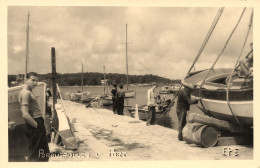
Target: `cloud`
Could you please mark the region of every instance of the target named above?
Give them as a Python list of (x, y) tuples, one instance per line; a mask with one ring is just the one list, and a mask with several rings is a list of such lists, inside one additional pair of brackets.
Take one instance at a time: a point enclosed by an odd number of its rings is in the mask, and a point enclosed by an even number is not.
[[(51, 57), (50, 53), (51, 47), (56, 47), (56, 52), (57, 72), (64, 73), (81, 72), (82, 58), (84, 61), (84, 69), (89, 72), (103, 72), (103, 65), (105, 65), (107, 73), (125, 73), (126, 31), (126, 22), (127, 24), (127, 38), (128, 44), (129, 70), (129, 74), (155, 74), (172, 78), (183, 78), (197, 54), (219, 8), (197, 8), (175, 7), (28, 7), (24, 6), (16, 7), (8, 7), (8, 74), (15, 74), (24, 72), (27, 14), (30, 10), (30, 69), (42, 73), (46, 73), (51, 72)], [(228, 37), (235, 25), (243, 9), (244, 8), (225, 8), (225, 9), (209, 41), (195, 67), (196, 70), (210, 67), (222, 49)], [(248, 29), (248, 24), (252, 9), (246, 9), (245, 15), (235, 33), (228, 46), (216, 66), (232, 67), (240, 52)], [(250, 50), (249, 45), (253, 38), (252, 30), (251, 29), (248, 41), (245, 48), (244, 55)]]

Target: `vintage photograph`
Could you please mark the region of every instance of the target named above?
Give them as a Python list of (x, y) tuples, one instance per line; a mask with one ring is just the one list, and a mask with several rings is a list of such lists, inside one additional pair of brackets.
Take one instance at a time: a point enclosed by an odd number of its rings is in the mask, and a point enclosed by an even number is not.
[(51, 162), (86, 161), (157, 161), (186, 160), (254, 160), (254, 139), (253, 106), (254, 81), (253, 69), (254, 43), (253, 39), (254, 15), (254, 7), (198, 7), (122, 6), (17, 6), (7, 6), (7, 47), (8, 91), (8, 162)]

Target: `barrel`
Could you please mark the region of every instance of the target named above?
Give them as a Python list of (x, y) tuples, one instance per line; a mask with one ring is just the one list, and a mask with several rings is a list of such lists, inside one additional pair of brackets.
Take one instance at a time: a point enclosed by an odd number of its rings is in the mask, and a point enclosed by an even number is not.
[(218, 134), (216, 129), (210, 126), (201, 124), (199, 123), (187, 123), (183, 129), (183, 139), (188, 143), (192, 143), (206, 147), (212, 147), (216, 145), (218, 140)]

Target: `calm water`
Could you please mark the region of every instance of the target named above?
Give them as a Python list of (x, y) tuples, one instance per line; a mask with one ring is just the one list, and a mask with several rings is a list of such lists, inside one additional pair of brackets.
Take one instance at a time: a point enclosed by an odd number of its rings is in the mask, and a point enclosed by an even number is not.
[[(147, 103), (147, 91), (152, 87), (130, 87), (129, 90), (134, 90), (136, 93), (136, 98), (129, 98), (125, 99), (125, 105), (134, 106), (137, 104), (139, 105), (143, 105)], [(92, 95), (103, 95), (104, 93), (104, 87), (100, 86), (89, 86), (91, 87), (86, 86), (83, 88), (84, 92), (88, 91)], [(66, 92), (75, 93), (82, 90), (80, 86), (60, 86), (60, 89), (63, 97)], [(176, 107), (177, 97), (175, 100), (175, 105), (174, 105), (169, 113), (170, 116), (174, 124), (174, 128), (176, 129), (178, 125), (178, 121), (176, 113)], [(160, 97), (165, 96), (166, 99), (170, 99), (174, 98), (174, 94), (164, 94), (166, 95), (160, 94), (162, 96)], [(106, 88), (106, 92), (109, 94), (112, 89), (112, 85), (111, 87), (107, 86)], [(195, 106), (191, 106), (191, 110), (194, 111), (199, 111), (197, 107)], [(159, 87), (155, 89), (155, 94), (158, 95), (161, 88)], [(107, 108), (111, 110), (112, 110), (112, 107), (105, 107)]]

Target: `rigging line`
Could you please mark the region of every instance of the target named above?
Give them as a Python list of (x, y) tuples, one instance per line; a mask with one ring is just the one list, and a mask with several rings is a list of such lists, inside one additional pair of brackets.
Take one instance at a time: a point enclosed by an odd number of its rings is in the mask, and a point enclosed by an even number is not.
[[(251, 51), (244, 57), (247, 58), (252, 54), (253, 54), (253, 49), (251, 49)], [(238, 69), (239, 65), (240, 64), (238, 64), (235, 69), (236, 71)]]
[[(214, 27), (212, 31), (214, 30), (217, 23), (220, 17), (224, 10), (224, 7), (223, 7), (219, 9), (219, 15), (217, 15), (215, 19), (216, 19), (216, 22)], [(201, 105), (204, 110), (205, 114), (212, 116), (213, 115), (206, 110), (204, 105), (201, 99), (199, 100)], [(202, 93), (201, 92), (201, 86), (199, 89), (199, 96), (200, 98)], [(197, 60), (195, 61), (197, 61), (201, 53), (198, 53)], [(207, 43), (208, 41), (210, 39), (207, 39)], [(203, 50), (205, 46), (201, 49)], [(203, 52), (201, 51), (200, 51), (198, 52)], [(194, 63), (195, 65), (195, 62)]]
[(199, 52), (198, 52), (196, 57), (187, 74), (189, 74), (189, 73), (194, 66), (197, 61), (199, 58), (207, 43), (212, 34), (212, 33), (214, 30), (224, 10), (224, 7), (223, 7), (219, 9), (215, 17), (209, 30), (206, 36), (200, 49)]
[(242, 127), (243, 127), (243, 126), (238, 119), (234, 113), (230, 105), (229, 96), (229, 91), (230, 85), (232, 78), (232, 77), (234, 73), (237, 68), (236, 67), (239, 61), (244, 49), (246, 43), (248, 38), (249, 33), (251, 29), (253, 17), (253, 11), (252, 11), (249, 24), (248, 26), (248, 30), (243, 44), (242, 48), (236, 63), (233, 69), (229, 79), (227, 83), (226, 96), (227, 101), (228, 105), (229, 108), (232, 114), (236, 120), (238, 124)]
[[(62, 73), (59, 78), (60, 79), (57, 79), (56, 81), (58, 84), (59, 80), (61, 80), (61, 79), (63, 75)], [(57, 76), (59, 75), (58, 73)]]
[(248, 27), (249, 27), (246, 35), (245, 40), (242, 47), (241, 51), (236, 63), (232, 73), (234, 72), (235, 68), (237, 65), (240, 59), (244, 49), (246, 43), (248, 38), (249, 32), (250, 32), (253, 19), (253, 11), (252, 11), (249, 24)]
[[(227, 45), (229, 42), (234, 33), (240, 22), (243, 16), (246, 9), (247, 8), (244, 8), (238, 21), (236, 25), (230, 35), (224, 46), (224, 47), (221, 52), (218, 56), (217, 58), (208, 72), (206, 76), (202, 82), (199, 89), (199, 95), (200, 97), (202, 93), (201, 92), (202, 86), (210, 73), (214, 67), (220, 57), (225, 50)], [(202, 100), (200, 100), (201, 103), (203, 108), (204, 108), (205, 111), (205, 109), (202, 103)]]
[(224, 46), (224, 47), (221, 52), (218, 56), (217, 58), (208, 72), (205, 78), (202, 82), (200, 86), (200, 89), (207, 78), (210, 72), (211, 72), (218, 60), (225, 50), (230, 40), (239, 24), (243, 16), (246, 9), (247, 8), (244, 8), (238, 21), (236, 25), (232, 31)]
[[(196, 62), (201, 54), (206, 45), (214, 30), (224, 10), (224, 7), (221, 7), (218, 11), (215, 17), (207, 34), (199, 51), (194, 61), (189, 70), (187, 74), (189, 74), (191, 70), (194, 66)], [(182, 84), (172, 100), (173, 102), (177, 96), (183, 85)]]
[[(201, 94), (201, 90), (202, 86), (207, 78), (210, 72), (211, 72), (215, 65), (218, 60), (224, 51), (225, 51), (226, 47), (235, 31), (239, 24), (243, 16), (246, 9), (247, 8), (244, 8), (238, 21), (236, 25), (230, 35), (224, 46), (223, 50), (221, 52), (218, 56), (217, 58), (208, 72), (206, 76), (202, 82), (200, 86), (199, 93), (200, 96)], [(202, 105), (202, 100), (200, 100), (201, 102)], [(204, 106), (203, 107), (204, 109)]]

